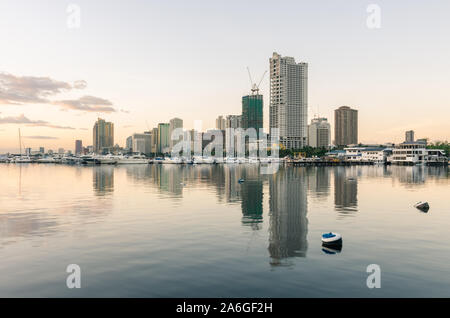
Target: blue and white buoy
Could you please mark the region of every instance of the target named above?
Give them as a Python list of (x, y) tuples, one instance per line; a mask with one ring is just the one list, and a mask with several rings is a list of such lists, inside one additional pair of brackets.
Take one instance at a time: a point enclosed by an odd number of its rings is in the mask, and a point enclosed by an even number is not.
[(242, 178), (238, 180), (238, 183), (243, 183), (244, 182), (244, 178), (243, 180)]
[(330, 233), (326, 233), (322, 234), (322, 244), (325, 246), (331, 246), (342, 245), (342, 237), (341, 235), (337, 233), (329, 232)]

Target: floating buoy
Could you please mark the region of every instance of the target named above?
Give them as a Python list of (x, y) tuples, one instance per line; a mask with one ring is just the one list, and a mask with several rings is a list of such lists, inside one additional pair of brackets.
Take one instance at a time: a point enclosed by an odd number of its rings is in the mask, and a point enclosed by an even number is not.
[(242, 178), (238, 180), (238, 183), (243, 183), (244, 182), (244, 178), (243, 180)]
[(427, 213), (429, 209), (429, 205), (428, 202), (421, 202), (421, 201), (417, 203), (413, 206), (415, 207), (423, 212)]
[(341, 235), (337, 233), (329, 232), (330, 233), (326, 233), (322, 234), (322, 244), (325, 246), (337, 246), (342, 245), (342, 239)]

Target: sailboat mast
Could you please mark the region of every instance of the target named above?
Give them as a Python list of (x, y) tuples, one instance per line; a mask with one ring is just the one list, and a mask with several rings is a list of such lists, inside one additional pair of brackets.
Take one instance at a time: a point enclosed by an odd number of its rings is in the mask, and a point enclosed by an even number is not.
[(22, 156), (22, 151), (21, 150), (22, 146), (21, 139), (21, 135), (20, 128), (18, 129), (19, 131), (19, 142), (20, 156)]

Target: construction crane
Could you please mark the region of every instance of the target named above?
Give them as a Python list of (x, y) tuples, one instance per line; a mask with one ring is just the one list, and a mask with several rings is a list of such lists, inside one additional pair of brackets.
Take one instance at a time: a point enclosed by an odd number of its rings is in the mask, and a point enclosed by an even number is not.
[(259, 87), (261, 83), (264, 78), (264, 77), (267, 72), (267, 70), (264, 72), (258, 84), (254, 83), (252, 79), (249, 67), (247, 67), (247, 69), (251, 85), (251, 89), (252, 95), (257, 94), (255, 95), (259, 94)]

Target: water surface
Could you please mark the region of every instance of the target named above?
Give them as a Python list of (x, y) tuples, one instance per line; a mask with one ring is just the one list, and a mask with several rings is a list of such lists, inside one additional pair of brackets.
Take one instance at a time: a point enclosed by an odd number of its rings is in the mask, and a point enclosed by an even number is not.
[[(450, 297), (450, 187), (448, 167), (355, 166), (351, 167), (283, 167), (274, 175), (261, 175), (257, 165), (202, 165), (194, 166), (160, 165), (99, 166), (92, 167), (27, 164), (20, 165), (0, 164), (0, 297), (39, 297), (373, 297)], [(342, 233), (344, 243), (340, 253), (330, 254), (322, 249), (320, 235), (328, 230)], [(66, 288), (66, 266), (77, 263), (81, 268), (81, 289)], [(381, 268), (381, 289), (369, 289), (366, 285), (368, 264), (378, 264)], [(431, 208), (428, 213), (422, 213), (411, 206), (419, 200), (429, 201)], [(241, 177), (246, 180), (241, 185), (237, 182)]]

